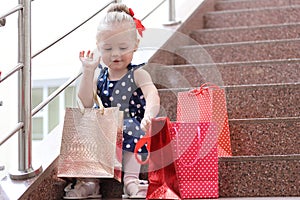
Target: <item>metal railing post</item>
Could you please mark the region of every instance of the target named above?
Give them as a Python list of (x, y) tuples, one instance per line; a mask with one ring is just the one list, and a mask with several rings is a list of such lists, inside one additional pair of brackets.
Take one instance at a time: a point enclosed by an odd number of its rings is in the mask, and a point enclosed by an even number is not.
[(6, 22), (6, 18), (1, 18), (0, 21), (0, 27), (3, 26), (5, 26)]
[(19, 63), (24, 63), (24, 67), (19, 73), (19, 121), (24, 123), (23, 128), (19, 131), (18, 138), (18, 151), (19, 155), (18, 166), (18, 171), (11, 173), (10, 176), (13, 179), (27, 179), (33, 177), (37, 175), (42, 171), (42, 167), (37, 168), (39, 169), (34, 170), (32, 166), (32, 127), (31, 104), (31, 52), (31, 0), (19, 0), (19, 3), (23, 5), (23, 9), (19, 13), (18, 29), (19, 49), (18, 55)]
[(175, 0), (169, 0), (169, 20), (168, 22), (163, 24), (163, 25), (168, 26), (176, 25), (181, 23), (181, 21), (180, 20), (176, 20), (175, 4)]

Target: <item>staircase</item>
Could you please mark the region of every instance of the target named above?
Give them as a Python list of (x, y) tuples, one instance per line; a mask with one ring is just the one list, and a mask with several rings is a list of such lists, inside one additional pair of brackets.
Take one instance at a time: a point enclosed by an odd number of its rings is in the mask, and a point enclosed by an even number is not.
[[(217, 1), (206, 1), (207, 7), (201, 20), (196, 13), (188, 22), (194, 24), (204, 22), (197, 28), (185, 30), (194, 41), (177, 48), (173, 54), (162, 52), (152, 60), (158, 63), (164, 60), (168, 70), (174, 70), (186, 78), (188, 82), (181, 85), (182, 81), (173, 80), (173, 85), (168, 85), (159, 90), (162, 104), (171, 120), (176, 120), (177, 92), (188, 90), (188, 86), (197, 87), (212, 78), (213, 74), (203, 77), (205, 73), (219, 73), (219, 78), (215, 80), (225, 88), (227, 101), (233, 157), (220, 157), (219, 162), (219, 191), (220, 197), (248, 197), (271, 196), (300, 196), (300, 89), (300, 0), (221, 0)], [(169, 74), (156, 73), (154, 81), (176, 79), (176, 77), (168, 78)], [(214, 2), (214, 9), (209, 3)]]
[[(300, 0), (205, 0), (197, 9), (177, 30), (183, 34), (187, 34), (189, 39), (178, 40), (177, 36), (171, 37), (168, 43), (151, 58), (150, 63), (158, 63), (165, 65), (162, 71), (155, 71), (151, 72), (155, 83), (160, 87), (159, 92), (164, 110), (171, 120), (176, 120), (177, 93), (194, 87), (198, 87), (205, 82), (210, 81), (224, 87), (226, 94), (233, 157), (219, 157), (219, 197), (227, 197), (300, 196), (300, 136), (300, 33)], [(53, 199), (61, 199), (66, 182), (56, 177), (57, 160), (54, 160), (47, 170), (33, 183), (31, 188), (25, 193), (21, 199), (48, 199), (51, 195)], [(103, 197), (112, 198), (120, 198), (122, 191), (121, 184), (113, 180), (103, 180), (102, 187)], [(60, 136), (56, 136), (56, 142), (60, 140)], [(175, 48), (174, 52), (166, 50)], [(183, 76), (186, 81), (181, 81)], [(0, 197), (2, 192), (0, 187)]]

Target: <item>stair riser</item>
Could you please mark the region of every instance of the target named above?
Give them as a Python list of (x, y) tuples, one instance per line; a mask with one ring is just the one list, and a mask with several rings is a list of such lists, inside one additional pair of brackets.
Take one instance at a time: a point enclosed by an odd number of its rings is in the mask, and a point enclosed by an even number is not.
[(268, 9), (260, 9), (246, 10), (228, 11), (224, 11), (212, 12), (204, 14), (205, 23), (204, 28), (215, 28), (230, 27), (249, 26), (253, 26), (270, 24), (274, 24), (293, 23), (300, 22), (300, 6), (292, 6), (291, 7), (287, 7)]
[(300, 91), (300, 84), (294, 85), (271, 86), (265, 87), (247, 87), (227, 88), (226, 91), (228, 114), (230, 119), (262, 118), (287, 117), (299, 117), (300, 111), (299, 97)]
[(299, 142), (300, 124), (300, 118), (297, 120), (289, 120), (285, 119), (279, 120), (280, 119), (272, 120), (253, 120), (245, 122), (240, 120), (236, 121), (229, 121), (230, 133), (232, 149), (233, 156), (250, 156), (273, 155), (281, 155), (296, 154), (300, 154)]
[(215, 63), (238, 62), (265, 60), (283, 59), (300, 58), (300, 42), (299, 38), (294, 40), (282, 40), (274, 41), (256, 42), (234, 43), (219, 45), (188, 46), (177, 49), (174, 61), (175, 64), (192, 64)]
[(264, 1), (258, 0), (249, 0), (247, 1), (221, 1), (217, 2), (215, 7), (217, 11), (218, 10), (229, 10), (246, 9), (255, 8), (272, 7), (287, 6), (292, 5), (296, 5), (300, 4), (300, 1), (298, 0), (262, 0)]
[[(300, 88), (299, 83), (295, 85), (269, 86), (267, 87), (230, 87), (226, 88), (226, 96), (228, 115), (229, 119), (263, 118), (286, 117), (299, 117), (300, 110), (299, 97), (300, 92)], [(187, 91), (187, 89), (166, 89), (162, 90), (159, 90), (159, 93), (161, 101), (162, 115), (167, 115), (172, 120), (176, 120), (177, 93), (181, 91)]]
[(199, 30), (191, 32), (191, 36), (193, 39), (201, 44), (208, 44), (229, 43), (249, 41), (270, 40), (291, 39), (295, 39), (300, 37), (300, 24), (289, 24), (291, 25), (286, 25), (262, 26), (258, 27), (240, 28), (216, 29), (212, 29), (207, 31), (205, 30)]
[(153, 82), (160, 88), (179, 88), (198, 87), (205, 82), (211, 82), (222, 85), (236, 85), (257, 84), (280, 83), (291, 83), (300, 82), (300, 59), (299, 61), (295, 61), (260, 63), (255, 62), (251, 63), (228, 64), (208, 65), (179, 65), (171, 67), (164, 66), (159, 68), (155, 67), (148, 69), (153, 78)]
[(280, 196), (300, 196), (299, 183), (299, 174), (300, 162), (299, 157), (298, 159), (284, 160), (265, 160), (249, 161), (245, 160), (237, 161), (219, 161), (219, 195), (222, 197), (249, 197)]

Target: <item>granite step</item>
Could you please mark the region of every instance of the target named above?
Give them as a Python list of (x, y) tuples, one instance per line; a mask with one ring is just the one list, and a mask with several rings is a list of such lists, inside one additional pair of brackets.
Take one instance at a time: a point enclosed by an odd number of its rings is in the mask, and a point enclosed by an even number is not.
[(230, 119), (264, 118), (289, 117), (300, 117), (300, 106), (299, 102), (300, 88), (300, 82), (297, 83), (285, 84), (276, 84), (254, 85), (228, 86), (225, 87), (226, 92), (228, 113)]
[(175, 52), (174, 60), (174, 64), (192, 64), (215, 63), (238, 62), (254, 61), (265, 60), (288, 59), (300, 58), (300, 38), (297, 39), (279, 40), (250, 41), (250, 42), (225, 43), (221, 44), (199, 45), (192, 45), (179, 47)]
[(215, 28), (230, 27), (249, 26), (253, 26), (271, 24), (295, 23), (300, 22), (300, 8), (299, 4), (294, 6), (277, 7), (243, 10), (216, 11), (212, 12), (207, 12), (204, 16), (204, 28)]
[(230, 133), (232, 152), (233, 156), (251, 156), (274, 155), (279, 155), (300, 154), (300, 148), (296, 148), (300, 146), (299, 134), (300, 130), (300, 117), (291, 117), (287, 118), (245, 119), (229, 120)]
[(258, 8), (273, 7), (277, 7), (295, 5), (299, 5), (300, 3), (300, 1), (298, 0), (228, 0), (224, 1), (217, 1), (215, 7), (215, 9), (219, 11), (222, 10), (232, 10), (247, 9)]
[(194, 40), (201, 44), (229, 43), (249, 41), (270, 40), (293, 39), (300, 38), (300, 23), (292, 23), (290, 24), (286, 24), (266, 25), (246, 27), (239, 27), (223, 28), (201, 29), (192, 31), (190, 35)]
[[(297, 186), (297, 182), (299, 179), (300, 155), (296, 154), (291, 155), (258, 156), (245, 156), (223, 157), (219, 158), (218, 167), (219, 165), (219, 197), (271, 197), (278, 196), (282, 197), (289, 196), (299, 196), (300, 192)], [(106, 199), (111, 199), (120, 198), (122, 191), (122, 184), (112, 179), (107, 179), (102, 181), (101, 188), (103, 197)], [(110, 188), (114, 188), (113, 192)]]
[[(228, 115), (229, 119), (238, 119), (261, 118), (277, 118), (300, 117), (300, 106), (299, 101), (300, 87), (300, 83), (282, 84), (275, 84), (253, 85), (225, 86)], [(187, 91), (192, 88), (175, 88), (171, 89), (159, 89), (159, 93), (161, 101), (161, 115), (170, 117), (171, 120), (176, 120), (177, 94), (178, 92)]]
[(288, 59), (286, 60), (272, 60), (244, 62), (210, 64), (188, 65), (180, 65), (160, 66), (153, 64), (146, 68), (150, 73), (154, 82), (158, 88), (181, 88), (197, 87), (206, 82), (211, 82), (221, 86), (226, 85), (238, 85), (261, 84), (291, 83), (300, 82), (300, 59)]
[(222, 197), (258, 197), (291, 196), (300, 196), (299, 183), (300, 176), (299, 172), (300, 164), (300, 154), (294, 154), (292, 155), (285, 155), (238, 157), (224, 157), (219, 159), (219, 195)]

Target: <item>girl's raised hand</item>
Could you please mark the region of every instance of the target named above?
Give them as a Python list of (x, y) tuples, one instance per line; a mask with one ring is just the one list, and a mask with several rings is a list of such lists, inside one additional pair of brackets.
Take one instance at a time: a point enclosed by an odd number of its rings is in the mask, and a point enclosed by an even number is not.
[(79, 54), (79, 58), (82, 63), (84, 70), (93, 71), (96, 69), (100, 61), (100, 57), (101, 58), (99, 54), (92, 52), (89, 49), (86, 54), (85, 56), (85, 51), (81, 51)]

